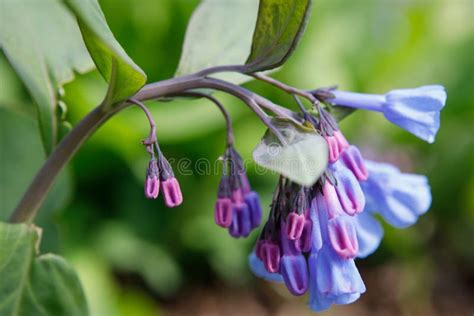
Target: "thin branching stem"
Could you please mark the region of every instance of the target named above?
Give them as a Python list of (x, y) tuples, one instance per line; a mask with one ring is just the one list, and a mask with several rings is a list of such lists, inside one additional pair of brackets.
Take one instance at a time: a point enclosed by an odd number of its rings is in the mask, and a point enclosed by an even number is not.
[(233, 133), (232, 122), (230, 115), (220, 101), (212, 95), (201, 92), (195, 91), (185, 91), (183, 92), (175, 95), (177, 96), (181, 96), (200, 97), (208, 99), (210, 101), (216, 105), (223, 115), (226, 123), (226, 140), (227, 146), (229, 146), (233, 145), (234, 141), (234, 137)]
[[(261, 108), (268, 110), (280, 117), (291, 120), (297, 124), (301, 124), (302, 120), (299, 115), (268, 100), (242, 87), (222, 80), (205, 77), (216, 72), (228, 71), (243, 72), (243, 66), (220, 66), (203, 70), (195, 74), (170, 79), (146, 85), (128, 101), (116, 104), (109, 109), (98, 106), (81, 120), (60, 142), (42, 166), (29, 186), (10, 218), (10, 222), (16, 223), (33, 221), (49, 190), (60, 172), (90, 135), (94, 133), (104, 122), (114, 115), (132, 104), (135, 104), (146, 110), (141, 101), (156, 99), (194, 89), (208, 88), (228, 93), (244, 101), (258, 116), (267, 127), (279, 138), (283, 145), (287, 144), (284, 138), (273, 125), (270, 118)], [(149, 111), (145, 111), (153, 130), (153, 125), (150, 120)], [(160, 150), (156, 141), (155, 146)]]
[(137, 100), (130, 98), (132, 99), (128, 99), (128, 102), (134, 104), (140, 108), (145, 114), (150, 125), (150, 132), (148, 138), (143, 141), (143, 144), (147, 146), (153, 145), (157, 141), (156, 136), (156, 125), (154, 120), (148, 108), (141, 102)]
[(307, 99), (313, 104), (319, 101), (309, 92), (288, 85), (282, 82), (261, 73), (253, 73), (255, 74), (251, 74), (251, 76), (257, 79), (268, 83), (292, 95), (298, 95)]

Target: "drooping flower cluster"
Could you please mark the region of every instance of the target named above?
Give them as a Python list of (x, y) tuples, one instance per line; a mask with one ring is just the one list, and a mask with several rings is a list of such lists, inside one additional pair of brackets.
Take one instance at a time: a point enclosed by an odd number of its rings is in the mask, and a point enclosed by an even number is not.
[[(322, 311), (334, 304), (348, 304), (357, 300), (366, 289), (355, 263), (355, 259), (368, 256), (377, 249), (383, 236), (383, 228), (375, 216), (378, 214), (394, 227), (403, 228), (411, 225), (428, 210), (431, 203), (430, 189), (426, 176), (401, 173), (396, 167), (364, 159), (359, 149), (348, 142), (330, 113), (316, 101), (317, 118), (302, 108), (304, 118), (326, 141), (328, 148), (328, 166), (324, 173), (312, 187), (305, 187), (281, 176), (274, 194), (268, 219), (249, 258), (250, 267), (256, 275), (271, 281), (283, 282), (291, 293), (298, 296), (309, 292), (309, 307), (315, 311)], [(313, 96), (328, 107), (342, 106), (373, 110), (383, 113), (388, 120), (429, 142), (433, 142), (439, 127), (440, 110), (445, 106), (446, 94), (442, 86), (427, 86), (414, 89), (394, 90), (384, 95), (370, 95), (326, 89), (314, 90)], [(251, 190), (241, 157), (234, 148), (229, 115), (217, 102), (227, 121), (227, 145), (223, 157), (223, 173), (219, 186), (214, 213), (215, 223), (228, 230), (230, 235), (237, 238), (246, 236), (261, 223), (262, 213), (258, 194)], [(146, 175), (145, 194), (148, 198), (157, 199), (161, 185), (166, 205), (170, 207), (178, 206), (183, 202), (179, 185), (168, 162), (159, 149), (158, 144), (154, 139), (154, 123), (152, 127), (151, 136), (144, 142), (151, 156)], [(154, 143), (158, 154), (155, 159)]]
[(218, 197), (215, 206), (215, 211), (214, 215), (216, 224), (220, 226), (228, 229), (230, 235), (237, 238), (248, 236), (251, 231), (260, 225), (262, 215), (262, 211), (258, 194), (251, 190), (249, 182), (246, 175), (242, 159), (233, 146), (228, 144), (223, 157), (223, 175), (220, 182), (218, 192)]
[[(292, 294), (301, 295), (309, 291), (309, 307), (316, 311), (322, 311), (334, 304), (348, 304), (358, 299), (365, 291), (365, 287), (354, 261), (356, 257), (366, 257), (377, 249), (383, 235), (382, 226), (374, 216), (378, 213), (391, 225), (401, 228), (406, 227), (416, 222), (417, 218), (428, 210), (431, 203), (431, 192), (425, 176), (401, 173), (396, 167), (363, 159), (359, 149), (348, 142), (329, 113), (318, 105), (318, 118), (311, 121), (328, 143), (329, 153), (327, 170), (313, 187), (305, 188), (281, 177), (274, 196), (269, 216), (253, 252), (249, 258), (250, 267), (256, 275), (271, 281), (283, 282)], [(427, 141), (432, 142), (439, 127), (439, 112), (444, 105), (447, 96), (441, 86), (429, 86), (408, 90), (395, 90), (385, 95), (366, 95), (336, 91), (315, 91), (315, 96), (324, 102), (329, 102), (333, 105), (341, 105), (380, 111), (391, 121)]]
[[(171, 166), (159, 149), (157, 142), (156, 145), (150, 144), (146, 145), (151, 157), (147, 169), (144, 189), (145, 191), (145, 196), (150, 199), (156, 199), (158, 196), (161, 188), (166, 206), (171, 208), (179, 206), (183, 202), (183, 198), (179, 183), (175, 177)], [(155, 158), (155, 148), (156, 146), (157, 158)]]

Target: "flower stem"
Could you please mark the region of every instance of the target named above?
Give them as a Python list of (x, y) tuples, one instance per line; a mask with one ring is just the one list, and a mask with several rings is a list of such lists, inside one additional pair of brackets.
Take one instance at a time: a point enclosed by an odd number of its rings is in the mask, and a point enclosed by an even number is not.
[(313, 104), (318, 102), (318, 101), (312, 94), (308, 92), (288, 85), (275, 79), (265, 75), (261, 73), (255, 73), (250, 76), (252, 76), (257, 79), (268, 83), (292, 95), (298, 95), (307, 99)]
[(146, 106), (141, 102), (137, 100), (133, 99), (129, 99), (128, 102), (132, 103), (138, 106), (145, 114), (150, 125), (150, 131), (149, 135), (147, 139), (143, 140), (143, 144), (147, 146), (153, 145), (157, 141), (156, 134), (156, 125), (152, 116), (150, 112)]
[(65, 165), (76, 152), (85, 140), (104, 122), (116, 112), (114, 111), (104, 111), (101, 107), (97, 107), (86, 116), (59, 144), (47, 160), (35, 177), (10, 218), (10, 222), (16, 223), (23, 222), (29, 222), (33, 220), (46, 195), (53, 183), (56, 177)]
[(226, 142), (227, 146), (229, 146), (233, 145), (234, 141), (233, 131), (232, 126), (232, 122), (231, 118), (229, 114), (226, 110), (225, 108), (219, 100), (211, 95), (204, 93), (195, 91), (191, 91), (189, 92), (185, 91), (177, 95), (185, 96), (189, 96), (200, 97), (205, 98), (209, 100), (217, 106), (223, 115), (226, 122)]
[(270, 119), (262, 109), (262, 107), (274, 113), (280, 117), (288, 119), (298, 124), (302, 123), (301, 117), (288, 109), (278, 106), (267, 99), (255, 94), (244, 88), (222, 80), (204, 77), (215, 72), (226, 71), (234, 71), (241, 72), (241, 66), (220, 66), (207, 69), (195, 74), (170, 79), (146, 85), (127, 102), (118, 103), (109, 110), (99, 106), (92, 111), (79, 122), (69, 134), (65, 136), (48, 158), (34, 178), (10, 218), (10, 222), (16, 223), (33, 221), (41, 205), (59, 173), (89, 136), (93, 133), (108, 119), (133, 103), (138, 105), (137, 102), (154, 99), (195, 89), (208, 88), (229, 93), (244, 101), (282, 142), (282, 145), (286, 143), (280, 132), (273, 125)]

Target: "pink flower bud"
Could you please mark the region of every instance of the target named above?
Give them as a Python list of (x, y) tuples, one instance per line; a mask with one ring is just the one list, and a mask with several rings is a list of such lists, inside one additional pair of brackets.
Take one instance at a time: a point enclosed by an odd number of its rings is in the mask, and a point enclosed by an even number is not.
[(343, 259), (348, 259), (353, 258), (357, 255), (358, 249), (358, 242), (355, 227), (353, 223), (346, 218), (345, 219), (345, 215), (329, 220), (328, 225), (328, 230), (329, 240), (333, 248), (339, 256)]
[(368, 176), (368, 171), (365, 165), (361, 154), (359, 150), (356, 146), (349, 146), (345, 152), (341, 155), (341, 159), (345, 166), (350, 169), (358, 181), (363, 181), (367, 180)]
[(263, 259), (263, 262), (267, 271), (271, 273), (275, 273), (279, 272), (280, 268), (280, 259), (281, 255), (279, 246), (269, 241), (261, 245), (261, 251)]
[(230, 198), (218, 198), (218, 199), (215, 204), (215, 220), (216, 224), (220, 226), (225, 228), (230, 226), (232, 222), (233, 215), (232, 208), (232, 202)]
[(183, 201), (183, 197), (180, 188), (179, 184), (176, 178), (172, 177), (171, 177), (163, 181), (162, 182), (162, 189), (164, 197), (165, 204), (169, 207), (175, 207), (180, 205)]
[(303, 214), (298, 214), (293, 212), (288, 215), (287, 219), (286, 232), (287, 238), (290, 240), (295, 240), (300, 238), (303, 231), (304, 226), (305, 222), (305, 215)]
[(338, 162), (329, 167), (333, 170), (333, 174), (336, 180), (337, 184), (335, 188), (340, 204), (345, 212), (349, 215), (353, 216), (354, 214), (359, 213), (363, 211), (365, 206), (365, 196), (359, 183), (353, 173), (348, 169), (340, 162)]
[(150, 199), (156, 199), (159, 193), (160, 184), (159, 180), (157, 176), (147, 176), (145, 183), (144, 190), (145, 188), (145, 196)]
[(239, 203), (243, 203), (244, 201), (244, 196), (242, 191), (239, 187), (239, 189), (236, 189), (231, 192), (231, 197), (233, 202), (238, 204)]
[(295, 247), (298, 251), (303, 252), (308, 252), (311, 250), (312, 244), (312, 229), (313, 225), (312, 220), (308, 217), (306, 217), (303, 228), (302, 233), (299, 239), (295, 240)]
[(324, 136), (325, 139), (328, 145), (329, 158), (329, 162), (334, 162), (338, 160), (339, 156), (339, 148), (338, 143), (335, 137), (333, 136)]
[(333, 135), (336, 140), (338, 147), (339, 154), (341, 154), (349, 147), (349, 143), (344, 136), (341, 131), (337, 130), (339, 131), (334, 131)]
[(337, 194), (335, 187), (328, 181), (327, 180), (324, 184), (322, 189), (323, 193), (324, 200), (329, 219), (336, 217), (342, 213), (343, 211), (342, 207)]
[(257, 241), (255, 249), (255, 253), (258, 259), (259, 258), (262, 262), (263, 260), (263, 245), (270, 241), (261, 239)]

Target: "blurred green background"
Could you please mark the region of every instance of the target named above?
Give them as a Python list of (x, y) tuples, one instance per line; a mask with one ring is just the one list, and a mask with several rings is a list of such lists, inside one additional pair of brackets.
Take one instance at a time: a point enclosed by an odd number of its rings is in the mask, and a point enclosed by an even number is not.
[[(441, 128), (434, 145), (429, 145), (389, 123), (376, 113), (357, 112), (340, 124), (349, 140), (362, 148), (366, 157), (395, 164), (405, 171), (427, 174), (432, 187), (433, 203), (431, 210), (411, 229), (398, 230), (388, 227), (381, 248), (369, 258), (357, 262), (369, 290), (353, 305), (333, 308), (324, 314), (365, 315), (471, 315), (474, 311), (474, 143), (474, 0), (371, 1), (317, 0), (313, 7), (313, 14), (301, 43), (292, 57), (274, 76), (288, 84), (307, 89), (336, 84), (343, 90), (382, 93), (393, 88), (406, 88), (435, 83), (444, 85), (448, 92), (447, 104), (441, 115)], [(149, 201), (144, 198), (142, 186), (148, 157), (140, 141), (148, 134), (148, 124), (140, 110), (129, 108), (110, 120), (86, 143), (57, 182), (41, 211), (38, 222), (44, 229), (42, 251), (53, 251), (66, 257), (77, 270), (84, 285), (93, 315), (260, 315), (301, 315), (312, 314), (305, 306), (306, 298), (293, 298), (280, 286), (257, 280), (248, 270), (246, 258), (259, 234), (254, 231), (247, 240), (235, 240), (213, 223), (213, 208), (219, 176), (177, 174), (185, 197), (183, 206), (176, 209), (165, 209), (161, 200)], [(178, 62), (187, 22), (198, 0), (100, 0), (102, 7), (113, 33), (132, 58), (148, 75), (150, 82), (172, 77)], [(2, 208), (9, 210), (13, 208), (44, 158), (36, 124), (34, 106), (20, 81), (2, 55), (0, 61), (0, 107), (2, 184), (9, 180), (3, 189)], [(214, 162), (223, 151), (225, 138), (224, 122), (218, 110), (204, 100), (149, 103), (158, 126), (158, 136), (165, 155), (171, 159), (189, 158), (188, 171), (196, 170), (203, 158)], [(74, 125), (103, 98), (107, 86), (95, 71), (78, 77), (65, 87), (65, 100), (69, 107), (67, 118)], [(237, 150), (248, 160), (265, 129), (258, 120), (239, 100), (217, 93), (233, 116)], [(276, 180), (274, 174), (257, 175), (251, 164), (249, 174), (253, 188), (259, 192), (266, 212)], [(245, 86), (284, 106), (295, 107), (290, 97), (262, 83), (252, 82)], [(0, 214), (3, 221), (9, 214)]]

